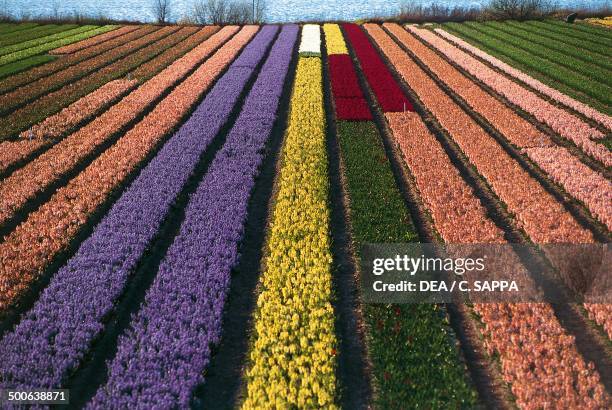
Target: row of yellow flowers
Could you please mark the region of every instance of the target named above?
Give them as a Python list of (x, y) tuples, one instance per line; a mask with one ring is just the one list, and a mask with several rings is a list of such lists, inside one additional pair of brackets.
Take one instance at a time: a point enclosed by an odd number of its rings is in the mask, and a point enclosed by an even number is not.
[(327, 23), (329, 24), (324, 24), (323, 29), (324, 29), (326, 45), (328, 55), (339, 54), (349, 54), (344, 40), (343, 35), (338, 24)]
[(603, 26), (612, 27), (612, 16), (608, 17), (602, 18), (587, 18), (586, 21), (592, 24), (603, 25)]
[(334, 312), (331, 303), (332, 296), (331, 253), (330, 246), (326, 141), (322, 81), (322, 63), (320, 57), (299, 57), (285, 144), (283, 150), (277, 197), (270, 229), (269, 252), (265, 260), (265, 269), (260, 280), (260, 289), (254, 321), (254, 340), (250, 353), (250, 367), (247, 373), (247, 395), (243, 408), (332, 408), (336, 407), (336, 338), (334, 328)]

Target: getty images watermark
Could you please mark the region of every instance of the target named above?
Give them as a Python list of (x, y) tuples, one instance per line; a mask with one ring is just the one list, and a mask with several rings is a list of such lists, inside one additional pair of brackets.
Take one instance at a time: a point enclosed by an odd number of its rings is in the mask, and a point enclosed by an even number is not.
[(413, 244), (366, 244), (361, 249), (361, 282), (365, 303), (378, 303), (505, 302), (526, 302), (577, 303), (581, 302), (612, 303), (612, 277), (610, 269), (612, 263), (609, 244), (561, 244), (541, 245), (498, 244), (442, 245), (417, 243)]

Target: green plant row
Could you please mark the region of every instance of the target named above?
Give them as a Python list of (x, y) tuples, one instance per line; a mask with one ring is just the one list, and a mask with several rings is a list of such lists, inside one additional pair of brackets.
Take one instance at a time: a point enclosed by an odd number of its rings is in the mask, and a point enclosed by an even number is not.
[(611, 98), (608, 87), (590, 80), (579, 74), (565, 68), (551, 63), (547, 60), (530, 54), (522, 50), (472, 29), (464, 24), (454, 23), (448, 23), (443, 26), (455, 34), (472, 43), (476, 46), (535, 77), (552, 87), (557, 89), (602, 111), (611, 114), (610, 104)]
[(558, 20), (551, 20), (553, 19), (545, 21), (549, 24), (568, 29), (575, 32), (588, 34), (598, 39), (607, 38), (612, 40), (612, 33), (607, 29), (603, 27), (599, 27), (586, 23), (568, 24), (562, 21)]
[(5, 47), (51, 35), (78, 28), (78, 25), (74, 24), (67, 25), (47, 25), (35, 27), (30, 29), (8, 34), (0, 38), (0, 49)]
[[(572, 57), (564, 52), (559, 52), (538, 44), (528, 38), (523, 38), (517, 33), (508, 33), (498, 27), (492, 27), (487, 23), (471, 23), (464, 23), (485, 35), (504, 42), (537, 57), (547, 60), (550, 65), (560, 66), (573, 71), (593, 80), (609, 86), (612, 82), (612, 76), (609, 70), (605, 70)], [(609, 88), (608, 93), (612, 92)]]
[[(364, 306), (364, 319), (366, 323), (369, 352), (373, 365), (373, 374), (377, 392), (375, 400), (376, 408), (469, 408), (476, 404), (477, 394), (469, 382), (465, 366), (461, 364), (457, 349), (452, 343), (453, 338), (450, 327), (439, 306), (427, 304), (390, 305), (373, 304)], [(372, 122), (356, 122), (338, 121), (337, 132), (343, 162), (350, 207), (350, 218), (355, 249), (358, 254), (361, 245), (365, 243), (394, 243), (417, 242), (418, 237), (396, 183), (378, 131)]]
[[(73, 35), (48, 42), (42, 42), (40, 45), (0, 56), (0, 65), (7, 64), (39, 54), (41, 54), (53, 49), (89, 38), (96, 35), (102, 34), (109, 31), (113, 30), (118, 27), (114, 25), (108, 25), (86, 31)], [(91, 26), (83, 26), (86, 27), (93, 27)]]
[(13, 45), (0, 47), (0, 55), (2, 56), (14, 53), (19, 51), (28, 49), (73, 36), (95, 29), (97, 26), (86, 25), (84, 26), (78, 26), (75, 28), (65, 31), (40, 37), (25, 41), (19, 42)]
[(21, 60), (1, 66), (0, 67), (0, 79), (26, 70), (46, 63), (55, 60), (58, 56), (53, 56), (44, 54), (46, 55), (38, 55), (34, 56)]
[(583, 41), (598, 44), (602, 46), (606, 46), (609, 40), (605, 40), (599, 35), (594, 35), (591, 33), (585, 32), (578, 30), (573, 29), (572, 27), (566, 24), (564, 25), (560, 25), (555, 22), (551, 21), (530, 21), (526, 23), (526, 24), (541, 28), (564, 36), (569, 37)]
[(13, 33), (19, 31), (25, 30), (38, 26), (38, 24), (36, 23), (23, 23), (19, 24), (9, 23), (2, 23), (4, 24), (0, 24), (0, 36), (7, 34)]
[(609, 55), (609, 46), (605, 46), (598, 43), (591, 42), (565, 35), (564, 33), (559, 33), (555, 31), (551, 31), (543, 27), (521, 22), (509, 21), (507, 24), (521, 29), (528, 33), (544, 38), (557, 41), (565, 46), (570, 45), (576, 49), (585, 51), (594, 57), (602, 58), (606, 60), (606, 64), (612, 65), (612, 59)]
[(612, 77), (612, 60), (609, 56), (598, 54), (581, 45), (574, 45), (564, 39), (556, 39), (544, 34), (544, 35), (533, 31), (534, 27), (516, 22), (490, 22), (486, 25), (527, 41), (529, 46), (523, 48), (530, 49), (532, 45), (543, 48), (548, 51), (553, 51), (557, 54), (562, 53), (586, 64), (594, 66), (599, 70), (603, 70), (608, 73), (607, 77)]

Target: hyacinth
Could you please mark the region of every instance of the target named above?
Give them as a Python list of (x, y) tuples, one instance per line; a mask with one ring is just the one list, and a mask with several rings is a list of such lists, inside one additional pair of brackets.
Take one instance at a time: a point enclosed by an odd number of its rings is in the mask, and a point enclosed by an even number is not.
[[(254, 68), (248, 72), (233, 66), (218, 82), (204, 101), (176, 134), (172, 136), (152, 161), (147, 165), (69, 262), (57, 272), (37, 303), (20, 326), (3, 339), (0, 349), (7, 354), (3, 374), (11, 374), (12, 385), (28, 386), (31, 382), (53, 386), (60, 386), (64, 376), (75, 368), (103, 327), (104, 318), (111, 313), (116, 302), (128, 282), (130, 274), (153, 239), (177, 196), (188, 180), (200, 158), (224, 124)], [(258, 62), (276, 32), (275, 28), (263, 29), (245, 51), (257, 51), (253, 63)], [(73, 312), (72, 321), (61, 320), (65, 311)], [(45, 337), (51, 331), (59, 336), (51, 340)], [(293, 45), (289, 43), (289, 52), (286, 58), (285, 72)], [(23, 344), (13, 342), (26, 339), (35, 342)], [(12, 363), (28, 363), (25, 365), (12, 367)], [(278, 71), (270, 69), (271, 74), (278, 75)], [(67, 293), (80, 297), (66, 297)], [(109, 270), (109, 259), (114, 268)]]
[(516, 105), (550, 127), (561, 136), (571, 141), (581, 148), (588, 155), (608, 166), (612, 166), (612, 153), (604, 146), (591, 139), (603, 138), (604, 134), (567, 111), (553, 105), (539, 96), (507, 78), (487, 66), (428, 30), (423, 30), (409, 25), (408, 29), (431, 44), (453, 61)]
[(434, 29), (438, 34), (454, 43), (465, 50), (489, 63), (511, 76), (519, 80), (551, 98), (556, 101), (598, 122), (607, 128), (612, 131), (612, 117), (600, 112), (595, 109), (564, 94), (544, 84), (538, 80), (492, 56), (484, 51), (453, 35), (442, 29)]
[(315, 24), (305, 24), (302, 29), (301, 39), (300, 43), (299, 50), (300, 55), (307, 56), (321, 56), (321, 39), (320, 26)]
[(49, 63), (35, 67), (10, 77), (10, 81), (0, 81), (0, 93), (1, 95), (27, 85), (47, 76), (61, 76), (64, 70), (91, 58), (140, 38), (143, 36), (156, 30), (156, 28), (151, 26), (142, 26), (136, 30), (95, 46), (90, 47), (73, 54), (67, 55), (57, 59)]
[[(479, 314), (484, 325), (485, 344), (490, 354), (497, 353), (500, 357), (503, 379), (509, 383), (520, 408), (544, 408), (546, 403), (563, 401), (569, 407), (592, 408), (605, 408), (610, 400), (595, 370), (584, 362), (571, 337), (567, 335), (557, 320), (552, 309), (547, 304), (475, 304), (474, 310)], [(436, 230), (447, 243), (505, 243), (502, 231), (489, 219), (483, 206), (454, 166), (440, 144), (417, 115), (410, 113), (387, 113), (387, 118), (394, 137), (398, 142), (405, 161), (414, 177), (421, 197), (432, 216)], [(442, 103), (445, 94), (435, 92), (436, 87), (380, 26), (366, 23), (366, 29), (401, 75), (415, 91), (430, 110), (438, 117), (447, 112), (456, 117), (460, 114), (451, 104)], [(389, 26), (390, 31), (399, 36), (399, 26)], [(531, 224), (547, 234), (548, 228)], [(462, 130), (469, 129), (468, 122), (462, 121)], [(473, 147), (481, 147), (483, 140), (479, 140)], [(454, 138), (456, 134), (452, 127), (448, 130)], [(506, 176), (508, 180), (514, 181), (514, 176)], [(535, 218), (530, 223), (539, 223)]]
[(393, 112), (414, 111), (412, 104), (408, 99), (391, 73), (389, 69), (373, 46), (361, 27), (355, 24), (349, 24), (347, 23), (342, 25), (348, 42), (350, 43), (360, 64), (362, 70), (383, 112)]
[[(83, 128), (72, 136), (79, 135), (82, 139), (75, 141), (69, 136), (38, 159), (44, 158), (68, 141), (70, 148), (57, 150), (61, 164), (70, 164), (76, 154), (81, 154), (92, 145), (123, 118), (132, 118), (131, 109), (158, 98), (161, 93), (196, 67), (196, 71), (176, 87), (141, 122), (137, 124), (82, 172), (54, 194), (47, 202), (34, 212), (0, 244), (0, 311), (5, 309), (17, 300), (52, 259), (66, 247), (87, 221), (88, 217), (107, 199), (109, 194), (123, 182), (182, 119), (223, 70), (228, 66), (242, 47), (250, 40), (257, 30), (255, 26), (245, 26), (227, 42), (225, 41), (240, 29), (235, 26), (227, 26), (212, 37), (127, 96), (122, 102), (90, 124), (98, 125), (97, 121), (103, 118), (110, 123), (102, 123), (103, 128), (92, 128), (88, 134), (82, 134)], [(226, 42), (223, 46), (203, 64), (199, 63), (217, 47)], [(123, 103), (130, 104), (116, 111), (112, 111)], [(21, 171), (30, 168), (26, 167), (12, 174), (8, 181)], [(39, 175), (37, 181), (49, 182)], [(32, 247), (31, 243), (39, 243), (37, 247)], [(113, 113), (115, 117), (105, 115)], [(59, 164), (51, 160), (50, 164)]]
[(11, 92), (0, 96), (0, 114), (15, 109), (10, 115), (0, 118), (0, 139), (10, 138), (46, 117), (54, 114), (98, 86), (102, 85), (110, 79), (122, 76), (121, 69), (124, 61), (128, 63), (139, 56), (142, 60), (146, 61), (147, 49), (156, 48), (156, 43), (167, 41), (167, 36), (175, 32), (175, 28), (165, 27), (132, 42), (116, 48), (96, 57), (66, 69), (56, 75), (43, 78), (18, 88)]
[(119, 26), (110, 25), (99, 27), (88, 25), (53, 35), (40, 38), (16, 44), (12, 46), (4, 47), (0, 52), (0, 65), (2, 65), (27, 58), (69, 44), (116, 29)]
[[(441, 80), (466, 101), (469, 106), (481, 115), (515, 146), (522, 150), (554, 180), (562, 186), (569, 194), (582, 201), (596, 217), (605, 223), (610, 223), (612, 210), (608, 205), (612, 199), (610, 185), (601, 174), (581, 163), (579, 159), (571, 155), (565, 148), (557, 146), (548, 136), (539, 131), (536, 127), (488, 93), (411, 35), (402, 32), (398, 36), (405, 45)], [(430, 38), (428, 34), (419, 31), (420, 35)], [(547, 151), (548, 155), (541, 155)]]
[(329, 231), (329, 208), (327, 202), (327, 162), (325, 138), (325, 114), (323, 104), (322, 64), (319, 58), (300, 57), (292, 96), (289, 122), (282, 154), (282, 166), (278, 179), (278, 192), (270, 228), (269, 251), (265, 261), (266, 268), (260, 279), (261, 292), (257, 299), (257, 309), (254, 320), (255, 334), (250, 356), (251, 365), (246, 374), (247, 396), (243, 405), (245, 409), (274, 407), (285, 408), (335, 408), (336, 394), (334, 313), (331, 304), (331, 257)]
[(348, 51), (342, 33), (338, 24), (328, 24), (323, 25), (325, 37), (326, 50), (328, 55), (343, 54), (348, 54)]
[[(110, 402), (115, 407), (130, 406), (135, 400), (142, 406), (187, 407), (194, 387), (204, 381), (202, 374), (211, 359), (210, 346), (218, 342), (221, 336), (221, 320), (232, 271), (238, 261), (238, 246), (242, 238), (249, 200), (261, 164), (264, 158), (266, 143), (271, 134), (298, 32), (297, 25), (285, 25), (282, 30), (245, 101), (240, 114), (219, 151), (189, 202), (181, 229), (168, 252), (138, 314), (133, 318), (130, 331), (120, 339), (118, 352), (111, 364), (108, 383), (100, 388), (90, 407), (106, 408)], [(278, 26), (266, 26), (219, 81), (192, 118), (192, 138), (203, 137), (211, 126), (218, 130), (226, 120), (248, 79), (252, 76), (266, 49), (278, 30)], [(183, 336), (180, 341), (173, 336), (178, 330)], [(131, 391), (123, 386), (135, 386)]]
[(131, 32), (138, 29), (139, 25), (127, 25), (111, 31), (71, 44), (51, 50), (49, 54), (71, 54), (107, 41)]

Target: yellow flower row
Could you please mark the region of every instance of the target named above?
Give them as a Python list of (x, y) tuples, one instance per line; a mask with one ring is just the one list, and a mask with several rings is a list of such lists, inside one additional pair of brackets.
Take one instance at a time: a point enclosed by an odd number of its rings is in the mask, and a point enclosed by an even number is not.
[(324, 24), (323, 29), (324, 29), (326, 45), (328, 55), (337, 54), (348, 54), (348, 51), (342, 33), (338, 24)]
[(607, 26), (612, 27), (612, 17), (607, 17), (603, 18), (589, 18), (585, 20), (588, 21), (590, 23)]
[(334, 330), (334, 313), (331, 303), (332, 294), (331, 255), (330, 247), (326, 142), (322, 82), (322, 65), (320, 57), (300, 57), (292, 96), (289, 123), (282, 155), (282, 164), (279, 176), (278, 193), (270, 229), (269, 253), (265, 260), (265, 269), (260, 280), (260, 289), (254, 323), (254, 340), (250, 354), (250, 368), (247, 372), (247, 397), (243, 407), (247, 409), (262, 408), (336, 408), (336, 338)]

